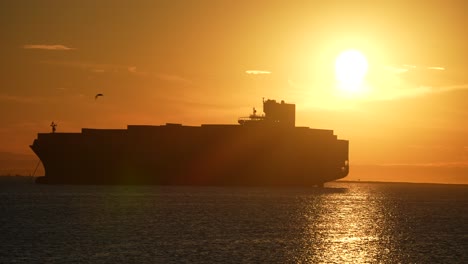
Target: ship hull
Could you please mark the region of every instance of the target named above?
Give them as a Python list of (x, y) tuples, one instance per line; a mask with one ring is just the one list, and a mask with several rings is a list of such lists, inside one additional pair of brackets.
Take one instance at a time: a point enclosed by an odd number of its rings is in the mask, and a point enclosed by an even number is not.
[(183, 185), (252, 186), (314, 186), (345, 177), (349, 173), (348, 158), (348, 141), (337, 139), (332, 130), (324, 130), (293, 127), (222, 125), (204, 125), (197, 127), (174, 125), (162, 126), (130, 126), (126, 129), (117, 130), (83, 129), (81, 133), (60, 133), (40, 134), (30, 147), (44, 164), (45, 176), (38, 178), (37, 183), (58, 184), (138, 184)]

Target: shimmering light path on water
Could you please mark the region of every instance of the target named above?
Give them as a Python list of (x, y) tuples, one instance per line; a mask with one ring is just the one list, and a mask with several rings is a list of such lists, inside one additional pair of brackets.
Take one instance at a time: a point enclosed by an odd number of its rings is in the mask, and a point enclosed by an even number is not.
[(268, 263), (330, 263), (351, 262), (355, 263), (396, 262), (406, 263), (410, 262), (427, 263), (468, 262), (467, 248), (468, 242), (468, 214), (468, 186), (407, 184), (329, 183), (325, 189), (289, 188), (283, 189), (263, 188), (178, 187), (142, 186), (52, 186), (23, 183), (0, 183), (0, 263), (77, 263), (190, 263), (194, 262), (219, 263), (259, 262)]

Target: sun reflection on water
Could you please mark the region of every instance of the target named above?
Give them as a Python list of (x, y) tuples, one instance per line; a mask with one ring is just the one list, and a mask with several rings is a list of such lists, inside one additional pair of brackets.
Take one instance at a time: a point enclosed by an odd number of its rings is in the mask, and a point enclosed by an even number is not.
[[(392, 260), (390, 254), (393, 242), (389, 235), (391, 231), (391, 226), (389, 219), (391, 212), (388, 207), (384, 210), (382, 197), (377, 196), (366, 188), (341, 193), (331, 193), (318, 197), (319, 202), (315, 201), (310, 205), (315, 207), (305, 211), (305, 217), (308, 221), (304, 232), (304, 254), (298, 262), (313, 263), (319, 262), (340, 263), (372, 263)], [(344, 194), (347, 199), (342, 199)]]

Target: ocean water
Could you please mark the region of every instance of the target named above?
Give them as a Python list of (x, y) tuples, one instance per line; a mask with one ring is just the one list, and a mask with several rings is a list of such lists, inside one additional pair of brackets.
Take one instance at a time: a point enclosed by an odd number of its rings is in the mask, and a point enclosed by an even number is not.
[(468, 263), (468, 185), (450, 185), (332, 182), (324, 188), (253, 188), (141, 186), (97, 186), (37, 185), (26, 182), (1, 182), (0, 187), (0, 263), (345, 263)]

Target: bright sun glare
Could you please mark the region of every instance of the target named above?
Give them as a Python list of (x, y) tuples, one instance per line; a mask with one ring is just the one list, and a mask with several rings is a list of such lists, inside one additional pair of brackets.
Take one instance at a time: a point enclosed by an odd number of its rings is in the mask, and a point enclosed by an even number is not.
[(360, 51), (354, 50), (347, 50), (340, 53), (336, 59), (335, 66), (335, 75), (338, 82), (338, 86), (341, 91), (348, 92), (359, 92), (363, 90), (363, 82), (368, 70), (368, 63), (366, 58)]

